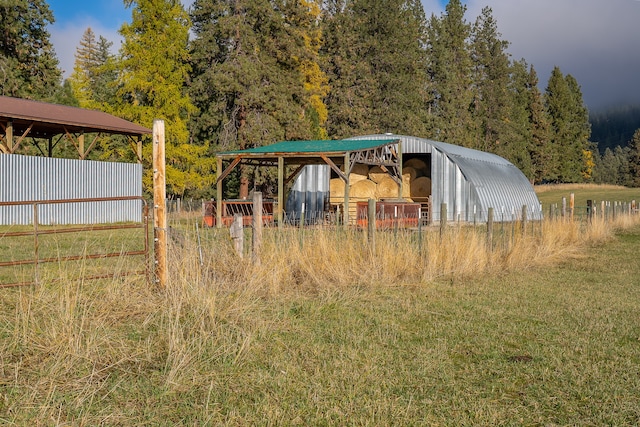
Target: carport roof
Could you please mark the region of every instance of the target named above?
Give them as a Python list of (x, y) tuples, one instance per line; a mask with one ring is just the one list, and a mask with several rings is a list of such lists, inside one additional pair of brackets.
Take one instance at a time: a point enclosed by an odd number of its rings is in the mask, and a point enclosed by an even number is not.
[(277, 157), (316, 155), (324, 154), (329, 156), (342, 155), (349, 152), (369, 150), (397, 142), (397, 138), (391, 138), (380, 140), (321, 140), (299, 141), (286, 141), (280, 142), (270, 145), (243, 150), (230, 151), (218, 153), (218, 156), (222, 158), (228, 158), (240, 156), (245, 157), (267, 157), (271, 155)]
[(14, 130), (14, 134), (22, 134), (31, 126), (29, 136), (36, 138), (48, 138), (60, 134), (82, 132), (88, 133), (97, 132), (134, 136), (140, 136), (152, 133), (150, 129), (144, 127), (104, 112), (42, 102), (10, 97), (0, 96), (0, 122), (5, 124), (11, 120)]

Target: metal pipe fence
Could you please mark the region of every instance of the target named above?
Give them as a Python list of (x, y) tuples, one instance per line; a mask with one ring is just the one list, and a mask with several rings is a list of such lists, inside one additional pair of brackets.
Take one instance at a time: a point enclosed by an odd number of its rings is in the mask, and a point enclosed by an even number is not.
[[(39, 284), (40, 264), (128, 257), (144, 257), (144, 268), (127, 269), (83, 275), (81, 279), (90, 280), (118, 276), (143, 275), (149, 278), (150, 253), (149, 246), (149, 212), (147, 202), (140, 196), (113, 197), (0, 202), (0, 206), (18, 206), (31, 208), (32, 213), (31, 224), (18, 226), (0, 226), (0, 246), (3, 250), (0, 254), (0, 287), (9, 287)], [(142, 220), (138, 222), (80, 225), (42, 225), (39, 219), (40, 211), (51, 205), (104, 203), (105, 202), (124, 203), (132, 201), (141, 201)], [(7, 273), (2, 274), (3, 269), (15, 269), (23, 266), (33, 266), (33, 280), (24, 280), (13, 282), (5, 282), (6, 278), (12, 275)], [(108, 247), (109, 242), (114, 240), (112, 236), (100, 238), (100, 233), (105, 232), (122, 232), (117, 240), (123, 247), (119, 250), (98, 250)], [(81, 249), (73, 246), (73, 242), (78, 240), (78, 235), (95, 235), (95, 242), (82, 248), (82, 253), (73, 252)], [(55, 248), (48, 248), (48, 252), (43, 249), (43, 239), (47, 236), (68, 236), (68, 239), (56, 243)], [(132, 243), (131, 234), (135, 230), (140, 230), (142, 243), (142, 247), (128, 247)], [(61, 254), (67, 249), (71, 253)], [(22, 239), (28, 237), (28, 242)], [(96, 246), (95, 251), (91, 246)]]

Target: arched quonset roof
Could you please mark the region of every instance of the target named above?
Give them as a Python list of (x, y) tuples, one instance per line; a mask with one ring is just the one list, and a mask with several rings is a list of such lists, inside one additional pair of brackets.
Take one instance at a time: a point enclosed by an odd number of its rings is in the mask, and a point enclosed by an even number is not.
[(531, 184), (520, 170), (507, 160), (497, 155), (450, 144), (412, 136), (381, 134), (355, 137), (351, 139), (368, 139), (366, 140), (397, 138), (401, 140), (403, 157), (412, 154), (431, 155), (432, 203), (433, 207), (432, 220), (436, 221), (440, 220), (440, 204), (447, 203), (448, 220), (476, 221), (486, 221), (489, 208), (494, 208), (496, 221), (510, 221), (521, 218), (522, 206), (527, 206), (527, 216), (531, 219), (542, 219), (542, 214), (539, 201)]

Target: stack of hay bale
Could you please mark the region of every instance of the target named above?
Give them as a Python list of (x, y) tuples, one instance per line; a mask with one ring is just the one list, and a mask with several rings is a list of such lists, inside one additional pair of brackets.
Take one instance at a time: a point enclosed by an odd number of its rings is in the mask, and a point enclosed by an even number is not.
[[(356, 203), (370, 199), (380, 200), (385, 199), (398, 199), (398, 185), (391, 177), (378, 166), (369, 167), (362, 164), (355, 164), (350, 177), (350, 212), (355, 218)], [(429, 172), (428, 166), (423, 160), (415, 158), (407, 161), (402, 169), (403, 189), (402, 199), (424, 203), (431, 194), (431, 180), (428, 176)], [(330, 204), (341, 206), (344, 200), (345, 187), (343, 179), (333, 177), (330, 181)]]

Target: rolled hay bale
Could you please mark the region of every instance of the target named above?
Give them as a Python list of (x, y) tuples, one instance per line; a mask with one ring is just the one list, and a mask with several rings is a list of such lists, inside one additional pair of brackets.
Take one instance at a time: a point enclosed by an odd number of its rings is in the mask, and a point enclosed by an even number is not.
[(366, 179), (367, 180), (361, 180), (350, 186), (350, 198), (352, 198), (356, 201), (365, 201), (369, 199), (374, 199), (376, 196), (376, 190), (377, 188), (376, 183), (370, 180)]
[(414, 159), (410, 159), (403, 163), (403, 168), (406, 167), (411, 167), (415, 169), (421, 174), (419, 175), (426, 175), (428, 171), (428, 166), (426, 162), (421, 159), (417, 158), (412, 158)]
[(398, 198), (398, 185), (389, 175), (379, 182), (376, 187), (376, 195), (378, 199), (393, 198)]
[(340, 178), (334, 178), (330, 180), (330, 204), (339, 204), (344, 202), (345, 186), (344, 181)]
[(423, 176), (418, 178), (411, 182), (410, 189), (410, 197), (419, 201), (423, 198), (428, 198), (431, 194), (431, 179)]
[(369, 171), (369, 179), (375, 183), (378, 184), (382, 180), (387, 177), (389, 177), (388, 173), (382, 170), (382, 168), (378, 166), (373, 166)]
[(368, 179), (369, 169), (368, 165), (356, 163), (353, 167), (351, 173), (349, 177), (349, 181), (351, 185), (363, 180)]
[(402, 172), (403, 178), (405, 175), (409, 175), (410, 179), (410, 181), (412, 181), (421, 176), (422, 176), (422, 172), (414, 168), (409, 166), (405, 166), (404, 168), (403, 166)]

